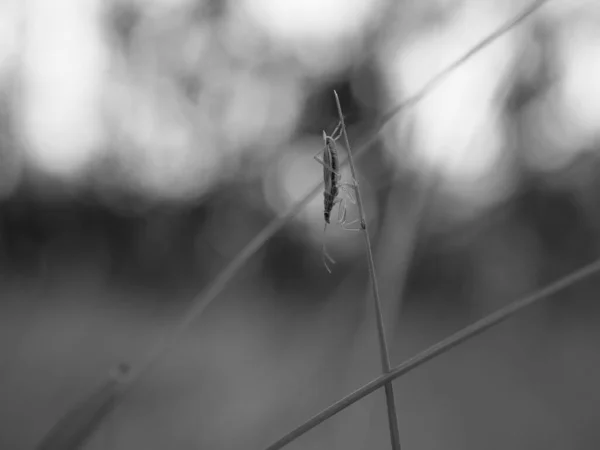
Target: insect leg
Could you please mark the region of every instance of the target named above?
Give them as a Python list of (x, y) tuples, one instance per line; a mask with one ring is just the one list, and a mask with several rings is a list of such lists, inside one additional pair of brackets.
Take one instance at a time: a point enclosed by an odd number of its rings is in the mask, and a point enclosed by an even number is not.
[[(364, 225), (359, 218), (350, 222), (346, 222), (346, 207), (344, 202), (344, 211), (342, 219), (340, 222), (340, 226), (344, 229), (350, 231), (360, 231), (365, 229)], [(352, 183), (340, 183), (340, 189), (344, 191), (347, 195), (347, 200), (356, 205), (356, 201), (354, 196), (352, 190), (357, 191), (357, 186)], [(350, 225), (357, 224), (355, 223), (360, 223), (359, 228), (349, 228)]]
[(322, 149), (313, 156), (314, 159), (318, 162), (324, 167), (334, 174), (339, 176), (340, 175), (338, 171), (333, 170), (333, 168), (329, 165), (322, 159), (321, 159), (317, 156), (325, 149)]
[(330, 136), (334, 141), (336, 141), (342, 136), (343, 132), (342, 122), (340, 121), (339, 121), (334, 130)]
[(341, 227), (345, 230), (350, 231), (363, 231), (362, 225), (360, 228), (349, 228), (349, 226), (360, 222), (360, 218), (349, 222), (346, 221), (347, 208), (346, 210), (346, 199), (338, 199), (340, 204), (338, 208), (338, 222)]
[(356, 185), (352, 183), (340, 183), (339, 185), (340, 189), (346, 192), (347, 196), (351, 203), (356, 204), (356, 201), (354, 196), (349, 188), (351, 188), (356, 191)]
[(350, 225), (353, 225), (357, 223), (360, 223), (360, 219), (356, 219), (350, 222), (346, 222), (344, 221), (340, 223), (340, 225), (343, 229), (347, 231), (351, 231), (355, 232), (364, 231), (364, 228), (360, 224), (358, 228), (349, 228)]
[(343, 223), (341, 222), (345, 220), (346, 214), (346, 200), (338, 197), (334, 203), (339, 203), (338, 208), (338, 223)]

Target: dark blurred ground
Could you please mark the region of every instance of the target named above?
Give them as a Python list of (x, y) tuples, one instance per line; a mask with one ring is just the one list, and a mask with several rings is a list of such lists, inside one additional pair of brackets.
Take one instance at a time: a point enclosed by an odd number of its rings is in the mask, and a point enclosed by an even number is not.
[[(42, 127), (59, 116), (72, 110), (46, 111), (40, 123), (28, 117), (43, 107), (31, 99), (53, 90), (52, 76), (38, 87), (31, 46), (16, 47), (9, 66), (0, 66), (3, 109), (0, 129), (0, 449), (31, 449), (63, 413), (104, 380), (110, 368), (123, 360), (135, 365), (175, 324), (196, 293), (203, 289), (251, 238), (320, 180), (319, 167), (310, 157), (319, 149), (321, 128), (330, 132), (337, 121), (331, 91), (339, 91), (354, 142), (365, 140), (380, 115), (409, 92), (415, 75), (402, 65), (437, 58), (428, 32), (440, 32), (442, 54), (465, 51), (476, 42), (454, 37), (463, 20), (490, 33), (495, 11), (489, 2), (423, 6), (380, 1), (363, 22), (350, 20), (353, 4), (342, 13), (347, 25), (330, 22), (330, 32), (305, 37), (308, 20), (283, 28), (266, 12), (257, 19), (227, 2), (184, 2), (177, 6), (116, 1), (103, 9), (96, 5), (85, 16), (109, 37), (103, 66), (90, 69), (104, 77), (97, 87), (79, 86), (77, 91), (103, 92), (101, 108), (102, 137), (93, 145), (79, 135), (88, 122), (76, 122), (51, 154), (38, 142), (53, 133)], [(573, 48), (566, 36), (590, 29), (598, 8), (569, 7), (557, 0), (520, 28), (510, 43), (511, 66), (495, 85), (479, 92), (472, 82), (492, 74), (470, 66), (444, 89), (409, 120), (392, 122), (379, 143), (358, 163), (395, 365), (465, 325), (599, 257), (600, 244), (598, 126), (589, 125), (599, 96), (582, 97), (572, 84), (588, 82), (577, 65), (592, 58), (598, 34), (584, 34)], [(330, 276), (321, 264), (322, 196), (288, 224), (255, 255), (173, 350), (106, 421), (87, 449), (262, 448), (321, 409), (379, 374), (375, 327), (361, 238), (329, 226), (326, 241), (337, 262)], [(600, 308), (596, 300), (600, 279), (594, 278), (572, 287), (396, 381), (403, 448), (486, 449), (595, 449), (600, 442), (598, 429)], [(389, 448), (383, 393), (378, 392), (327, 421), (288, 448)], [(29, 43), (40, 5), (21, 10), (15, 2), (4, 25), (25, 22), (22, 40)], [(410, 230), (414, 206), (423, 190), (434, 184), (416, 238)], [(416, 245), (402, 302), (400, 279), (410, 242)], [(390, 60), (394, 46), (407, 49), (398, 60)], [(581, 59), (565, 56), (571, 48), (583, 49)], [(491, 97), (489, 117), (479, 97)], [(65, 0), (65, 12), (81, 7)], [(288, 14), (273, 7), (273, 18)], [(519, 6), (501, 10), (510, 17)], [(442, 162), (443, 151), (457, 156)]]

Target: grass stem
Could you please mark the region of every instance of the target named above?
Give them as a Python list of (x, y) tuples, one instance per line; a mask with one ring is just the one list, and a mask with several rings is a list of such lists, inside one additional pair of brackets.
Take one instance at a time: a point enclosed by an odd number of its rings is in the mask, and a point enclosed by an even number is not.
[[(355, 189), (356, 201), (358, 207), (360, 219), (360, 223), (365, 242), (368, 267), (375, 309), (375, 313), (380, 351), (381, 362), (383, 373), (388, 373), (390, 370), (390, 365), (389, 352), (385, 334), (383, 315), (371, 243), (368, 231), (366, 216), (364, 209), (358, 180), (352, 154), (341, 105), (338, 94), (334, 91), (335, 98), (339, 117), (342, 126), (342, 130), (348, 155), (348, 159)], [(400, 450), (400, 442), (397, 413), (393, 388), (392, 384), (388, 383), (384, 387), (387, 409), (391, 444), (393, 450)]]
[(96, 430), (115, 406), (118, 399), (127, 382), (127, 374), (130, 368), (125, 364), (121, 364), (109, 375), (108, 380), (101, 385), (84, 400), (66, 413), (48, 432), (37, 446), (35, 450), (77, 450), (83, 447)]
[(575, 271), (528, 296), (513, 302), (462, 329), (414, 356), (394, 368), (387, 374), (382, 375), (366, 384), (350, 394), (331, 405), (269, 446), (266, 450), (278, 450), (338, 413), (390, 382), (402, 376), (432, 359), (446, 352), (509, 318), (525, 308), (551, 296), (595, 274), (600, 271), (600, 258)]

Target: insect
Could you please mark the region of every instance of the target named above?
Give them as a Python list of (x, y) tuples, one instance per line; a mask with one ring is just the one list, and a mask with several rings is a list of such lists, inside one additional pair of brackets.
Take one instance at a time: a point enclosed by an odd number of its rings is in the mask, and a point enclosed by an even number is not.
[[(322, 254), (324, 264), (329, 273), (332, 273), (326, 261), (329, 260), (333, 265), (336, 261), (327, 253), (325, 245), (325, 234), (327, 226), (330, 222), (330, 217), (334, 206), (338, 203), (338, 222), (342, 228), (351, 231), (361, 231), (363, 228), (350, 228), (348, 227), (360, 221), (358, 219), (350, 222), (346, 222), (346, 199), (339, 196), (341, 189), (347, 194), (348, 199), (354, 204), (356, 204), (354, 197), (348, 188), (356, 189), (356, 184), (352, 183), (342, 183), (339, 168), (339, 158), (336, 145), (336, 141), (340, 138), (343, 132), (343, 123), (340, 121), (330, 136), (323, 131), (324, 148), (315, 154), (314, 159), (323, 166), (324, 186), (324, 217), (325, 221)], [(320, 152), (323, 152), (323, 158), (319, 158)]]

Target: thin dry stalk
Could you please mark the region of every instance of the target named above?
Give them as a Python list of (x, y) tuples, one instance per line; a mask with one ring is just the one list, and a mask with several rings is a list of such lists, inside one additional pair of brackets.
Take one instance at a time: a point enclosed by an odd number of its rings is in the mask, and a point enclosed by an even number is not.
[[(390, 369), (389, 351), (385, 335), (385, 330), (382, 310), (371, 243), (368, 231), (366, 216), (364, 209), (358, 180), (353, 159), (342, 110), (338, 94), (334, 91), (338, 113), (342, 127), (342, 131), (345, 141), (356, 196), (356, 200), (359, 212), (361, 229), (364, 237), (370, 279), (375, 310), (381, 361), (383, 373), (388, 373)], [(400, 450), (400, 440), (397, 413), (393, 388), (392, 383), (387, 383), (384, 388), (387, 408), (389, 429), (392, 448), (395, 450)]]
[(91, 436), (94, 431), (115, 406), (122, 389), (126, 386), (128, 368), (127, 364), (120, 364), (116, 370), (109, 374), (108, 380), (94, 391), (82, 402), (67, 412), (49, 431), (37, 446), (35, 450), (76, 450), (81, 448)]
[(479, 42), (462, 56), (449, 65), (426, 83), (422, 89), (416, 94), (392, 109), (383, 116), (381, 127), (400, 111), (419, 102), (441, 83), (447, 76), (476, 54), (505, 34), (528, 17), (539, 9), (551, 0), (536, 0), (512, 19), (504, 24)]
[[(142, 361), (135, 365), (129, 380), (115, 398), (111, 412), (122, 402), (126, 395), (172, 347), (176, 343), (192, 322), (196, 320), (214, 300), (239, 270), (265, 243), (269, 239), (304, 208), (321, 190), (321, 183), (317, 183), (305, 197), (292, 207), (286, 214), (275, 219), (253, 238), (208, 287), (192, 299), (192, 305), (172, 331), (162, 338)], [(454, 70), (528, 17), (550, 0), (536, 0), (526, 9), (520, 13), (514, 18), (493, 32), (425, 84), (416, 94), (408, 98), (393, 108), (384, 115), (371, 135), (355, 152), (354, 156), (361, 157), (374, 144), (383, 128), (395, 115), (407, 108), (413, 106), (426, 96)], [(347, 164), (347, 159), (340, 163), (340, 168)], [(88, 433), (93, 433), (96, 429), (90, 429)], [(71, 427), (75, 433), (75, 427)], [(361, 396), (367, 395), (370, 391)]]

